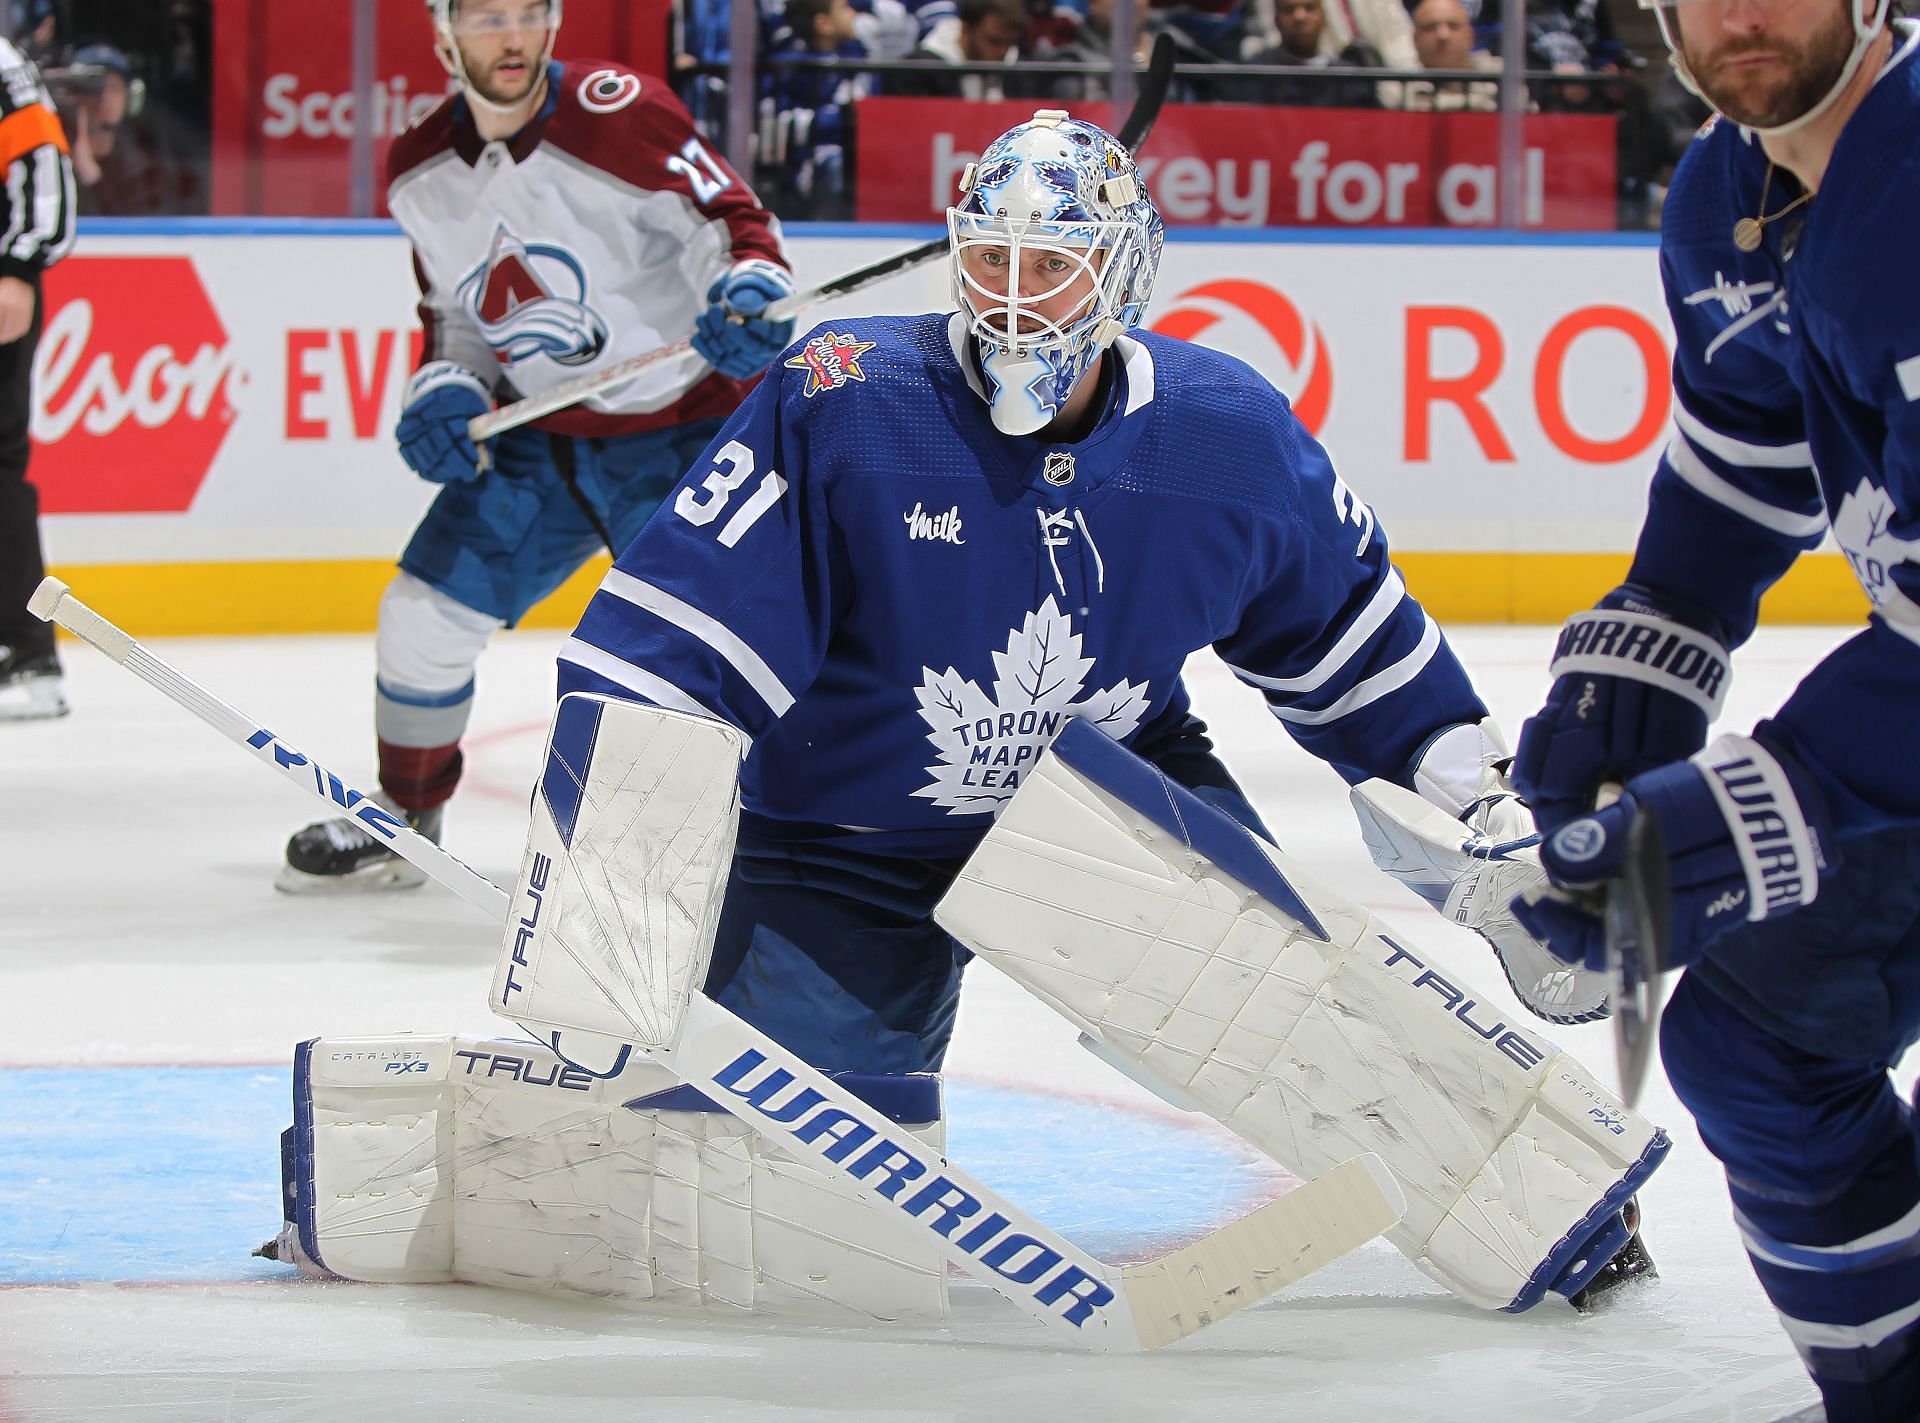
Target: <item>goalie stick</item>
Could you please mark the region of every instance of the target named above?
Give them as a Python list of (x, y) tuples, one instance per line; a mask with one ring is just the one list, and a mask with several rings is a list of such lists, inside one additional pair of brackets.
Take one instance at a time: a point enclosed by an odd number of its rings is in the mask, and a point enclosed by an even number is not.
[[(694, 993), (678, 1039), (651, 1054), (781, 1147), (819, 1155), (881, 1209), (891, 1207), (938, 1238), (944, 1255), (1038, 1320), (1103, 1352), (1151, 1349), (1186, 1336), (1294, 1282), (1392, 1226), (1405, 1208), (1398, 1185), (1375, 1155), (1359, 1155), (1183, 1248), (1139, 1265), (1111, 1266), (1086, 1253), (965, 1173), (777, 1043), (702, 994)], [(404, 857), (501, 926), (511, 911), (508, 894), (276, 736), (171, 667), (72, 595), (66, 584), (49, 576), (28, 602), (33, 615), (65, 628), (335, 809), (355, 818)]]
[[(469, 436), (476, 444), (493, 436), (524, 425), (631, 380), (649, 368), (686, 356), (692, 351), (691, 338), (684, 338), (652, 351), (570, 379), (550, 389), (473, 418), (467, 426)], [(769, 322), (787, 319), (821, 302), (851, 294), (936, 259), (948, 249), (948, 239), (943, 236), (849, 272), (773, 304), (764, 315)], [(1135, 102), (1116, 136), (1132, 152), (1137, 153), (1149, 134), (1167, 95), (1174, 62), (1174, 44), (1163, 34), (1156, 38)]]

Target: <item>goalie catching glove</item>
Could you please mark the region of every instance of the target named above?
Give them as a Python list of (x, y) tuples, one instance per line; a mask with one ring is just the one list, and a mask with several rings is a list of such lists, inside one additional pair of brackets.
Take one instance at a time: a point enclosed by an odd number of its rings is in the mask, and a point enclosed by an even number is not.
[(1516, 919), (1512, 901), (1547, 884), (1530, 815), (1501, 774), (1508, 753), (1497, 727), (1490, 721), (1450, 728), (1433, 739), (1416, 760), (1412, 778), (1420, 793), (1385, 780), (1366, 780), (1350, 794), (1367, 848), (1377, 867), (1407, 886), (1449, 920), (1477, 932), (1492, 946), (1511, 987), (1525, 1007), (1546, 1021), (1569, 1026), (1606, 1017), (1609, 1011), (1605, 976), (1562, 960)]

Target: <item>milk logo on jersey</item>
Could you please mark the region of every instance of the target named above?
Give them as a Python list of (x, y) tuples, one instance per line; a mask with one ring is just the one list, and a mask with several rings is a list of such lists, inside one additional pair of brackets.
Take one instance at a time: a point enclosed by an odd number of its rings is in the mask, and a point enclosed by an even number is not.
[(963, 535), (963, 520), (957, 504), (942, 512), (932, 512), (925, 509), (922, 501), (916, 501), (914, 508), (903, 515), (910, 541), (920, 540), (939, 541), (962, 546), (966, 541)]
[(995, 814), (1015, 792), (1069, 718), (1083, 718), (1117, 741), (1136, 730), (1148, 706), (1147, 685), (1124, 681), (1107, 689), (1087, 692), (1086, 681), (1096, 664), (1082, 653), (1082, 639), (1051, 596), (1010, 633), (1006, 649), (992, 654), (995, 678), (988, 692), (951, 666), (944, 674), (923, 667), (923, 683), (915, 693), (939, 760), (927, 768), (931, 783), (912, 792), (955, 814)]
[(496, 230), (488, 257), (459, 283), (458, 298), (504, 366), (511, 367), (541, 355), (563, 366), (582, 366), (597, 357), (609, 342), (609, 329), (604, 319), (588, 304), (588, 284), (584, 264), (566, 247), (550, 242), (526, 243), (502, 226)]
[(836, 390), (853, 381), (865, 382), (866, 374), (859, 363), (860, 357), (874, 348), (875, 343), (861, 341), (851, 334), (842, 334), (829, 331), (810, 339), (800, 352), (784, 361), (784, 366), (807, 372), (808, 381), (804, 394), (809, 399), (824, 391)]
[(1882, 613), (1890, 624), (1910, 637), (1920, 639), (1920, 607), (1907, 597), (1893, 580), (1891, 572), (1898, 565), (1914, 563), (1917, 540), (1900, 539), (1891, 532), (1897, 509), (1886, 489), (1863, 477), (1855, 490), (1844, 497), (1831, 521), (1833, 535), (1875, 608)]

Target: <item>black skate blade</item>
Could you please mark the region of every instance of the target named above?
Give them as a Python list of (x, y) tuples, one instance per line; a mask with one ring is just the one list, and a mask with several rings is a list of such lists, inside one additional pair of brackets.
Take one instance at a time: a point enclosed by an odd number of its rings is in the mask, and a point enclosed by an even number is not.
[(1612, 1004), (1615, 1045), (1623, 1101), (1630, 1108), (1637, 1104), (1654, 1051), (1660, 1005), (1659, 980), (1667, 962), (1671, 920), (1670, 891), (1664, 836), (1656, 817), (1643, 809), (1635, 818), (1629, 833), (1623, 874), (1608, 883), (1604, 919), (1607, 976)]

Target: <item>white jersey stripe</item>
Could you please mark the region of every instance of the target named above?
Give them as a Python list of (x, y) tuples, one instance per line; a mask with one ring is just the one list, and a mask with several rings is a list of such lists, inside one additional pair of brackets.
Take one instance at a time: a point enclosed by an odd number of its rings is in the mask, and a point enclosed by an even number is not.
[(1301, 710), (1270, 705), (1271, 713), (1280, 721), (1298, 725), (1324, 725), (1371, 704), (1412, 681), (1430, 661), (1439, 647), (1441, 640), (1439, 625), (1423, 616), (1424, 630), (1418, 645), (1406, 657), (1359, 683), (1328, 707), (1316, 710)]
[(1686, 435), (1681, 432), (1670, 444), (1666, 452), (1667, 462), (1681, 479), (1703, 496), (1775, 532), (1794, 538), (1812, 538), (1824, 533), (1828, 525), (1827, 514), (1807, 515), (1780, 508), (1738, 488), (1706, 464)]
[(720, 721), (724, 720), (665, 680), (576, 637), (567, 639), (558, 653), (558, 661), (571, 663), (606, 680), (623, 687), (655, 705)]
[(601, 583), (601, 591), (648, 612), (694, 636), (716, 651), (757, 693), (776, 716), (785, 715), (794, 704), (794, 696), (756, 652), (717, 620), (661, 589), (613, 568)]
[(1729, 463), (1750, 468), (1811, 468), (1812, 459), (1809, 445), (1805, 442), (1779, 446), (1752, 444), (1738, 440), (1708, 426), (1676, 399), (1673, 408), (1674, 421), (1681, 432), (1699, 448)]
[(1404, 583), (1396, 570), (1390, 570), (1369, 603), (1350, 623), (1333, 648), (1308, 672), (1297, 678), (1278, 678), (1261, 676), (1236, 667), (1229, 668), (1243, 681), (1270, 692), (1301, 694), (1310, 692), (1323, 685), (1347, 664), (1376, 632), (1405, 597)]
[(1860, 1325), (1845, 1325), (1798, 1320), (1781, 1312), (1780, 1317), (1786, 1331), (1797, 1346), (1803, 1349), (1855, 1350), (1874, 1347), (1920, 1320), (1920, 1304), (1912, 1304)]

